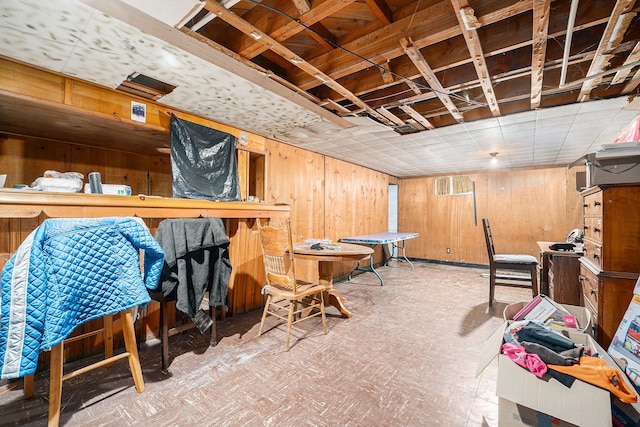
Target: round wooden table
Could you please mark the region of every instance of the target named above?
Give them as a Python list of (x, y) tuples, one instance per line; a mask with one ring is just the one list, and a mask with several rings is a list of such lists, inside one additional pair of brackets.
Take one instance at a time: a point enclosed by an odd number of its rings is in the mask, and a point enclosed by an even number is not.
[(374, 251), (371, 247), (347, 243), (340, 243), (340, 250), (324, 249), (317, 250), (311, 249), (309, 243), (300, 242), (294, 244), (294, 250), (295, 258), (318, 261), (319, 283), (327, 289), (325, 293), (325, 303), (336, 307), (341, 314), (348, 318), (352, 317), (352, 313), (345, 307), (346, 298), (342, 297), (340, 293), (332, 287), (333, 269), (334, 262), (357, 261), (371, 257)]

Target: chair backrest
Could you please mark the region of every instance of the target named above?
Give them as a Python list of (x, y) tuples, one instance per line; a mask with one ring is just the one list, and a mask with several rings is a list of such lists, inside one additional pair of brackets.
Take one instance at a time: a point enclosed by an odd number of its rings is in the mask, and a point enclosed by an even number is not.
[(291, 228), (289, 220), (281, 227), (269, 224), (264, 226), (258, 218), (258, 227), (268, 285), (297, 292), (294, 263), (294, 257), (291, 233)]
[(493, 263), (494, 257), (496, 253), (491, 230), (490, 227), (488, 218), (483, 218), (482, 221), (484, 230), (485, 240), (490, 264)]

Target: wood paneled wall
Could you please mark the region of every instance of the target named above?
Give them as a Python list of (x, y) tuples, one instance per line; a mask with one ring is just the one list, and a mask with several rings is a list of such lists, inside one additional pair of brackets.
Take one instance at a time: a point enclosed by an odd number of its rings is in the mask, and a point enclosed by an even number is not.
[[(393, 182), (399, 184), (399, 231), (420, 232), (420, 238), (407, 241), (408, 257), (474, 264), (488, 264), (480, 220), (485, 216), (491, 220), (498, 251), (536, 254), (536, 240), (562, 240), (569, 230), (580, 226), (580, 202), (575, 187), (575, 170), (556, 168), (490, 171), (469, 174), (475, 183), (475, 205), (477, 225), (474, 221), (474, 195), (434, 196), (434, 177), (401, 179), (283, 143), (248, 133), (249, 146), (239, 148), (239, 168), (242, 183), (268, 202), (283, 202), (291, 204), (291, 220), (295, 241), (325, 237), (335, 241), (346, 236), (387, 231), (388, 218), (388, 185)], [(171, 173), (169, 156), (154, 150), (142, 155), (91, 146), (92, 141), (81, 144), (0, 134), (0, 172), (8, 174), (7, 185), (29, 184), (46, 170), (77, 171), (86, 175), (92, 171), (101, 172), (104, 183), (120, 183), (130, 185), (134, 194), (145, 193), (160, 196), (171, 196)], [(115, 91), (12, 62), (0, 60), (0, 89), (89, 110), (98, 114), (127, 118), (132, 97)], [(234, 274), (229, 303), (232, 315), (262, 306), (261, 287), (264, 281), (255, 224), (252, 220), (227, 220)], [(5, 220), (0, 222), (0, 263), (5, 261), (39, 220)], [(168, 128), (168, 107), (143, 100), (148, 105), (147, 120), (150, 125)], [(185, 119), (239, 136), (241, 130), (181, 112)], [(304, 281), (317, 278), (317, 265), (308, 261), (300, 261), (297, 272)], [(346, 263), (335, 268), (338, 275), (348, 274), (355, 265)], [(383, 258), (377, 247), (376, 262)]]
[[(388, 220), (388, 192), (389, 176), (372, 170), (305, 150), (283, 143), (271, 141), (267, 144), (267, 201), (291, 203), (291, 219), (294, 242), (308, 239), (327, 238), (337, 242), (342, 237), (386, 231)], [(310, 261), (298, 261), (296, 273), (304, 280), (317, 280), (317, 265)], [(352, 262), (333, 267), (338, 276), (348, 274), (356, 265)], [(378, 260), (382, 255), (376, 254)]]
[(536, 241), (563, 241), (570, 230), (582, 227), (581, 216), (581, 200), (576, 190), (575, 177), (576, 169), (569, 170), (565, 167), (550, 168), (501, 170), (468, 174), (475, 185), (475, 205), (476, 215), (474, 219), (474, 194), (443, 196), (435, 196), (434, 182), (437, 177), (428, 177), (399, 180), (399, 231), (420, 232), (420, 238), (407, 241), (407, 250), (410, 257), (450, 262), (488, 265), (488, 260), (481, 219), (489, 218), (497, 251), (505, 253), (520, 253), (538, 256)]

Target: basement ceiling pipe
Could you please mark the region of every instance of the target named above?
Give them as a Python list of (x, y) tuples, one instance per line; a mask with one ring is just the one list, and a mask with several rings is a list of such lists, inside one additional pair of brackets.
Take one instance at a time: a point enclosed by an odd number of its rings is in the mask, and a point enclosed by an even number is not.
[(566, 75), (568, 65), (568, 61), (570, 52), (571, 41), (573, 32), (574, 24), (578, 6), (579, 0), (572, 0), (570, 12), (568, 20), (566, 35), (565, 39), (564, 52), (562, 63), (560, 82), (559, 87), (563, 87), (565, 85)]

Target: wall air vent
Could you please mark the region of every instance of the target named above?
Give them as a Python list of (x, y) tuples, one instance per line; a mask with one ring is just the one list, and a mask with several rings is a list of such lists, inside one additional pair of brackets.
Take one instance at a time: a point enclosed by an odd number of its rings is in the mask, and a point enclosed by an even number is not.
[(176, 87), (172, 85), (144, 75), (136, 72), (127, 77), (116, 89), (136, 96), (151, 100), (156, 100), (167, 94), (171, 93)]

